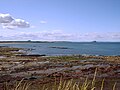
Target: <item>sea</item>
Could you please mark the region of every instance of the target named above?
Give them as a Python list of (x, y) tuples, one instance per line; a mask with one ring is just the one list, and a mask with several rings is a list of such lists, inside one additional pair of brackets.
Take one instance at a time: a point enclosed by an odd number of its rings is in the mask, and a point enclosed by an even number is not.
[(53, 56), (68, 55), (96, 55), (100, 56), (98, 55), (109, 56), (120, 56), (120, 42), (46, 42), (44, 43), (1, 43), (0, 46), (6, 46), (11, 47), (24, 48), (24, 50), (25, 50), (27, 54), (38, 54), (42, 55), (43, 54), (49, 56)]

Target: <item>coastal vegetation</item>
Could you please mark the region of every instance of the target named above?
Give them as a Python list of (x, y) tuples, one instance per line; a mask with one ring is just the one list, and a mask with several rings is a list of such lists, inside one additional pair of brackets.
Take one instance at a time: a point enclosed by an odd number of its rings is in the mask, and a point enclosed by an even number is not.
[(82, 55), (60, 56), (47, 56), (33, 55), (29, 55), (24, 52), (24, 49), (20, 48), (7, 47), (1, 46), (0, 49), (0, 90), (119, 90), (120, 88), (120, 56), (100, 56), (86, 55), (88, 56)]

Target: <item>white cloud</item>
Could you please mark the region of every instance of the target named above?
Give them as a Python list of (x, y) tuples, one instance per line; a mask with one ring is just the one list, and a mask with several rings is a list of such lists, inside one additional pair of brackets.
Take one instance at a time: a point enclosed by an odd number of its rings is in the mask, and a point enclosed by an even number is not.
[(84, 33), (65, 33), (64, 31), (60, 30), (51, 30), (47, 31), (35, 32), (17, 32), (16, 30), (16, 32), (12, 30), (13, 31), (9, 31), (7, 29), (4, 33), (0, 33), (0, 40), (36, 40), (47, 41), (45, 40), (50, 41), (95, 41), (93, 40), (98, 41), (120, 41), (120, 32), (113, 32), (99, 33), (95, 32), (97, 33), (94, 32)]
[(15, 29), (16, 27), (8, 25), (9, 24), (2, 24), (3, 29)]
[(29, 23), (24, 21), (25, 20), (19, 19), (15, 19), (10, 23), (1, 24), (3, 25), (3, 28), (11, 29), (18, 28), (26, 28), (30, 27)]
[(32, 33), (34, 32), (26, 32), (28, 33), (24, 32), (20, 32), (11, 34), (7, 34), (3, 36), (3, 35), (0, 35), (1, 36), (5, 37), (3, 38), (5, 39), (9, 40), (7, 39), (12, 40), (42, 40), (55, 41), (59, 41), (57, 40), (61, 41), (65, 41), (66, 39), (66, 41), (70, 40), (74, 40), (75, 36), (72, 34), (68, 34), (61, 31), (62, 32), (58, 31), (58, 33), (55, 29), (55, 31), (50, 31), (36, 32)]
[(13, 21), (14, 20), (12, 16), (9, 14), (0, 14), (0, 23), (9, 23)]
[(3, 28), (11, 29), (20, 28), (29, 28), (30, 26), (30, 24), (24, 20), (20, 19), (13, 19), (12, 16), (11, 16), (8, 14), (0, 14), (0, 23), (1, 23)]
[(40, 23), (42, 24), (46, 24), (48, 22), (44, 20), (41, 20)]
[(120, 32), (111, 32), (99, 33), (95, 32), (97, 33), (93, 32), (89, 32), (91, 33), (87, 33), (79, 34), (79, 39), (83, 41), (95, 41), (93, 40), (100, 41), (120, 41)]

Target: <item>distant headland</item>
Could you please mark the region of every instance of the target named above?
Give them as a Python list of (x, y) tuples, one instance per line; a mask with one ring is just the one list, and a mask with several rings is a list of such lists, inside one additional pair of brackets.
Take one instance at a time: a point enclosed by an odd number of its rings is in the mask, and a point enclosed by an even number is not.
[(30, 40), (26, 41), (0, 41), (0, 43), (54, 43), (51, 41), (33, 41)]

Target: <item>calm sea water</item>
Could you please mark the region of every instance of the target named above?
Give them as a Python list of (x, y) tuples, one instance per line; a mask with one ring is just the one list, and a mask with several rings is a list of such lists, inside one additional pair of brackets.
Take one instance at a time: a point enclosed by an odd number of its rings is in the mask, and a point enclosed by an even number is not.
[(30, 43), (14, 44), (0, 44), (0, 46), (6, 46), (15, 47), (22, 48), (33, 49), (28, 51), (26, 51), (30, 54), (40, 54), (53, 55), (51, 56), (56, 55), (69, 55), (78, 54), (93, 55), (120, 55), (120, 42), (99, 42), (95, 43), (91, 42), (56, 42), (52, 43)]

